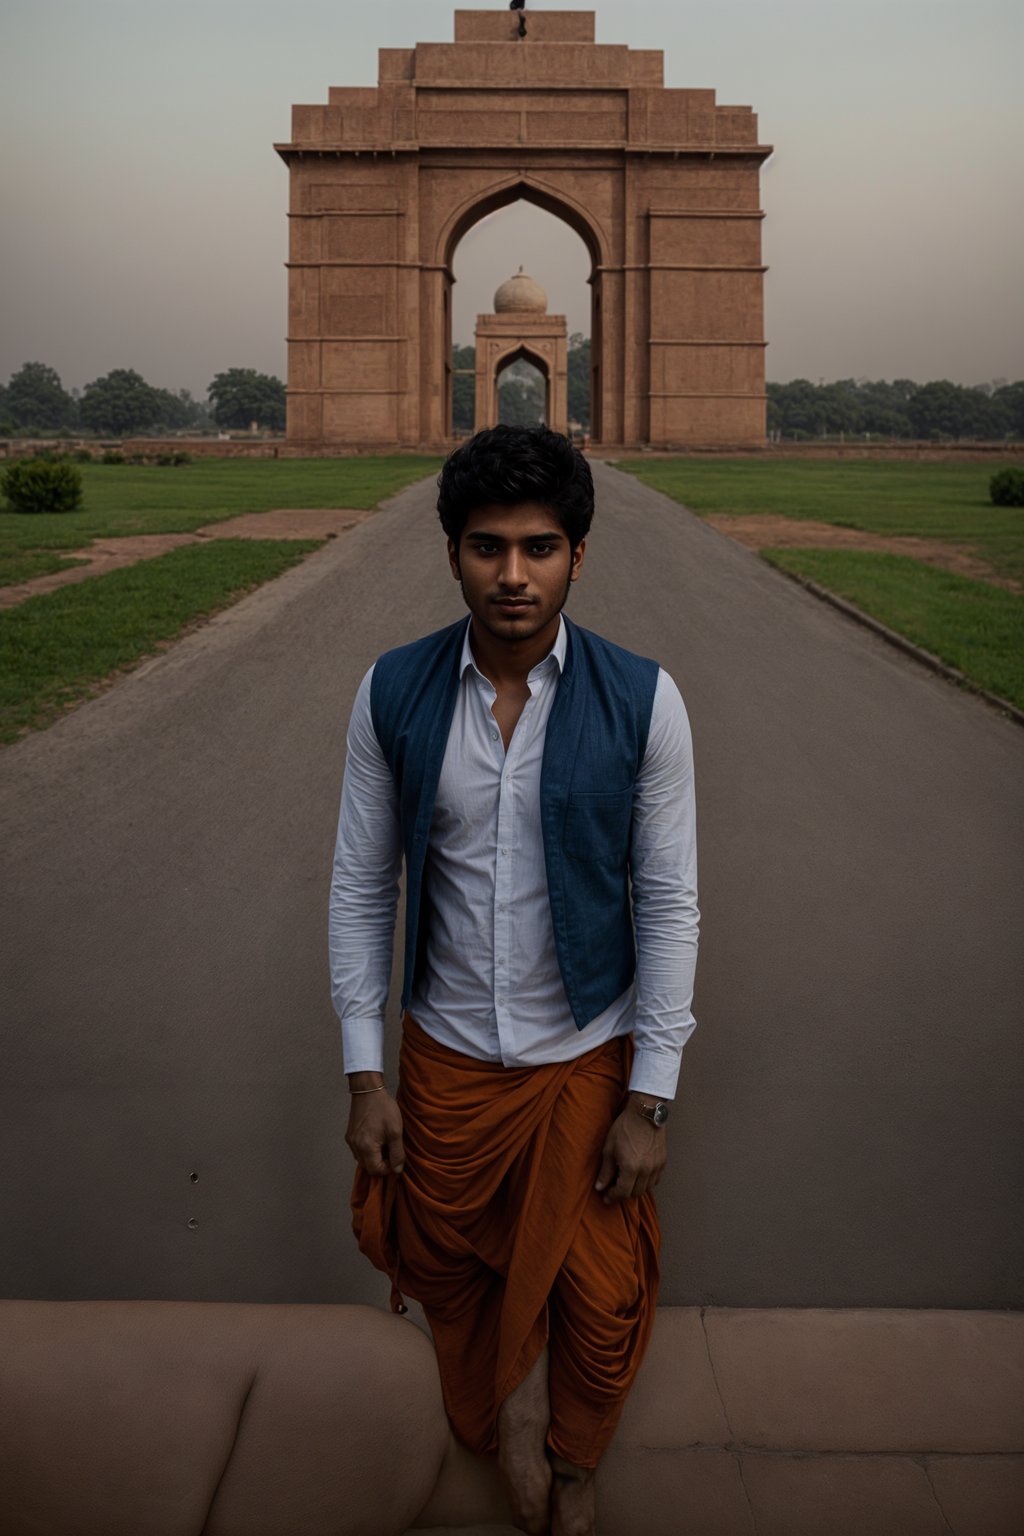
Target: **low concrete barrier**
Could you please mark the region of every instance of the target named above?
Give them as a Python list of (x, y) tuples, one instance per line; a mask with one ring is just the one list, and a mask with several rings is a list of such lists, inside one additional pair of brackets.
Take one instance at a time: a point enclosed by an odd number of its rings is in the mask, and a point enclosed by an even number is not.
[[(493, 1459), (474, 1457), (455, 1442), (446, 1423), (430, 1340), (411, 1321), (368, 1307), (231, 1303), (0, 1301), (0, 1536), (81, 1536), (397, 1536), (407, 1531), (496, 1533), (512, 1529)], [(599, 1532), (609, 1536), (937, 1536), (1018, 1536), (1024, 1519), (1024, 1314), (928, 1309), (740, 1309), (660, 1308), (648, 1353), (598, 1478)]]

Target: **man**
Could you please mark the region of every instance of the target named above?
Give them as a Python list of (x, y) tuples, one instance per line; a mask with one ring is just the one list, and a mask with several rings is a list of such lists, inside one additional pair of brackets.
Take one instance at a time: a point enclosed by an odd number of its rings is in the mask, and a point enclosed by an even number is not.
[[(475, 1452), (496, 1453), (518, 1529), (557, 1536), (592, 1536), (595, 1475), (650, 1337), (659, 1280), (660, 1232), (653, 1193), (667, 1161), (665, 1121), (689, 1033), (698, 930), (693, 767), (688, 717), (676, 686), (662, 669), (565, 620), (561, 610), (582, 569), (594, 502), (590, 466), (565, 437), (547, 430), (498, 427), (478, 434), (449, 457), (439, 479), (438, 510), (470, 618), (382, 656), (362, 681), (352, 712), (331, 892), (331, 980), (352, 1100), (346, 1140), (358, 1163), (351, 1205), (360, 1249), (392, 1279), (392, 1308), (404, 1312), (403, 1290), (421, 1302), (435, 1340), (446, 1409), (457, 1436)], [(384, 1084), (382, 1035), (402, 856), (407, 884), (402, 1046), (396, 1095)]]

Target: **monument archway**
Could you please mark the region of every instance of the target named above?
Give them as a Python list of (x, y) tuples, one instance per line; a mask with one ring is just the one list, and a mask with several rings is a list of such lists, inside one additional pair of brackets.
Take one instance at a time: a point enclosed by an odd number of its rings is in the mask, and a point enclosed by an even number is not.
[(525, 363), (540, 380), (544, 391), (544, 409), (540, 424), (552, 426), (552, 391), (550, 367), (545, 359), (524, 346), (513, 352), (506, 353), (497, 363), (493, 371), (488, 392), (489, 408), (486, 413), (478, 413), (476, 420), (476, 430), (498, 423), (502, 418), (501, 388), (504, 374), (518, 363)]
[[(597, 232), (587, 224), (586, 211), (558, 202), (548, 190), (520, 177), (513, 182), (500, 186), (474, 207), (453, 220), (453, 227), (445, 232), (444, 267), (450, 275), (448, 316), (454, 315), (453, 290), (455, 283), (455, 262), (459, 246), (472, 229), (486, 217), (525, 202), (541, 209), (574, 233), (584, 246), (590, 264), (586, 279), (591, 291), (591, 326), (592, 332), (600, 309), (599, 299), (602, 267)], [(489, 411), (481, 412), (481, 402), (478, 394), (475, 424), (478, 430)], [(592, 347), (590, 390), (591, 398), (600, 392), (594, 387), (595, 357)], [(558, 404), (558, 419), (568, 421), (567, 397), (563, 412)], [(537, 365), (546, 376), (547, 363)], [(447, 357), (451, 356), (451, 336), (449, 336)], [(564, 424), (555, 430), (567, 430)], [(592, 398), (591, 413), (595, 409)]]
[(454, 42), (382, 50), (376, 88), (330, 88), (327, 105), (293, 107), (292, 141), (275, 147), (290, 169), (288, 444), (294, 453), (343, 452), (362, 447), (445, 448), (451, 441), (452, 258), (460, 239), (485, 214), (525, 198), (565, 221), (584, 241), (591, 256), (592, 439), (610, 445), (760, 444), (766, 435), (759, 171), (771, 148), (758, 144), (756, 118), (749, 107), (719, 106), (712, 90), (665, 89), (662, 52), (596, 43), (594, 12), (528, 11), (523, 39), (515, 11), (456, 11)]
[(565, 316), (547, 314), (547, 296), (542, 287), (520, 268), (517, 274), (500, 285), (494, 297), (494, 313), (478, 315), (475, 336), (476, 356), (475, 431), (498, 424), (500, 417), (499, 387), (501, 374), (516, 362), (525, 359), (542, 376), (545, 392), (544, 423), (556, 431), (568, 433), (567, 323)]
[(550, 364), (548, 360), (524, 345), (514, 351), (509, 351), (497, 360), (493, 367), (489, 381), (488, 396), (492, 404), (486, 415), (478, 415), (475, 425), (477, 430), (496, 423), (501, 419), (500, 391), (503, 377), (507, 370), (520, 362), (528, 364), (540, 379), (544, 390), (544, 412), (542, 420), (544, 425), (553, 427), (552, 396), (552, 382)]

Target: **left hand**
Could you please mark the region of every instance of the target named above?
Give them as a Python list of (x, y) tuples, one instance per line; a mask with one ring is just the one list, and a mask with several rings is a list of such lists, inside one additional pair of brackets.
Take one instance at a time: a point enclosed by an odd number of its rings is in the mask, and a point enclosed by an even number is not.
[(657, 1185), (667, 1161), (666, 1130), (644, 1119), (632, 1103), (628, 1103), (610, 1127), (604, 1144), (601, 1165), (595, 1188), (605, 1190), (604, 1201), (606, 1205), (632, 1198), (638, 1198)]

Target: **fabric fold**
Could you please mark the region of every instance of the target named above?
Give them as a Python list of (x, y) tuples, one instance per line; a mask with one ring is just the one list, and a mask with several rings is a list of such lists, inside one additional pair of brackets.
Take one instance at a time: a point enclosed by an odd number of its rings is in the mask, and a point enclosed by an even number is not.
[(421, 1302), (434, 1338), (446, 1409), (457, 1437), (474, 1452), (496, 1452), (498, 1409), (550, 1344), (551, 1448), (577, 1465), (596, 1465), (611, 1436), (651, 1334), (659, 1281), (660, 1230), (653, 1193), (607, 1207), (594, 1186), (608, 1129), (623, 1106), (633, 1053), (632, 1037), (621, 1035), (570, 1061), (515, 1069), (465, 1056), (436, 1041), (405, 1014), (396, 1097), (403, 1117), (406, 1164), (402, 1177), (373, 1178), (357, 1168), (352, 1195), (353, 1228), (361, 1251), (392, 1280), (392, 1309), (404, 1310), (403, 1292)]

